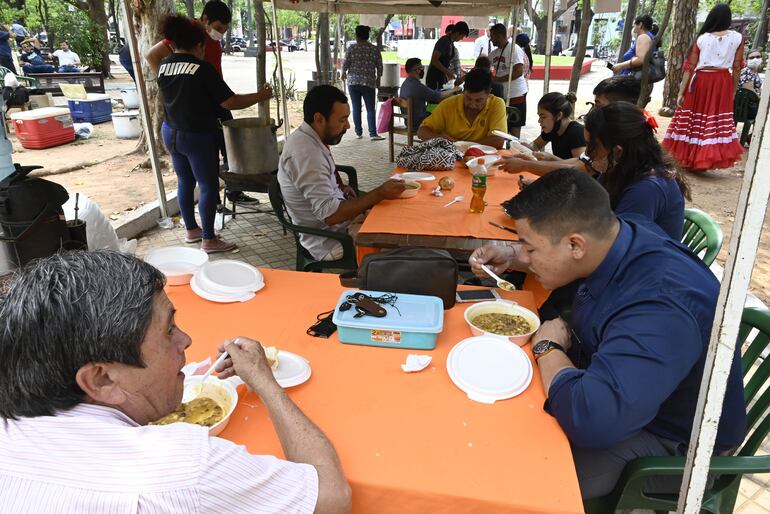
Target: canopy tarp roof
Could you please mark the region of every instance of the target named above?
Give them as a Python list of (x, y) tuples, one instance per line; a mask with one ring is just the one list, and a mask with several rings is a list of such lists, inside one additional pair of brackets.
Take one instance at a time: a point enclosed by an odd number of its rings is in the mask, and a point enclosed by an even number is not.
[(389, 0), (385, 2), (378, 0), (275, 0), (276, 8), (302, 11), (325, 12), (339, 14), (389, 14), (393, 13), (421, 15), (471, 15), (475, 16), (484, 15), (504, 15), (510, 12), (512, 5), (523, 3), (523, 0), (457, 0), (435, 1), (439, 5), (434, 5), (427, 0)]

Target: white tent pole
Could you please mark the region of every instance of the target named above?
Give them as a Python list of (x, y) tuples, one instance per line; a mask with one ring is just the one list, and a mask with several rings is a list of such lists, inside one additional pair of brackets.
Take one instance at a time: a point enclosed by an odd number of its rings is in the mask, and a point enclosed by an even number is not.
[[(512, 57), (515, 50), (515, 41), (517, 34), (518, 10), (518, 4), (513, 4), (511, 11), (511, 18), (513, 27), (509, 54), (508, 59), (508, 68), (509, 72), (506, 92), (508, 92), (508, 96), (510, 96), (510, 85), (511, 87), (513, 69), (512, 65), (513, 59)], [(506, 98), (506, 107), (509, 107), (510, 98)], [(506, 37), (507, 35), (507, 27), (506, 29)]]
[(701, 385), (679, 499), (677, 514), (699, 514), (720, 418), (725, 391), (737, 340), (742, 311), (751, 277), (760, 235), (770, 193), (770, 168), (758, 164), (770, 161), (770, 127), (767, 123), (770, 92), (770, 88), (763, 91), (759, 110), (760, 114), (756, 122), (730, 239), (730, 244)]
[(275, 0), (271, 0), (273, 27), (275, 46), (275, 54), (277, 59), (279, 76), (278, 75), (284, 122), (284, 134), (287, 139), (291, 131), (286, 100), (286, 92), (280, 47), (277, 19), (276, 5)]
[(167, 202), (157, 150), (157, 144), (154, 137), (153, 127), (147, 98), (147, 90), (140, 59), (133, 20), (133, 12), (130, 7), (128, 0), (120, 0), (126, 22), (128, 33), (128, 40), (133, 68), (136, 79), (136, 84), (140, 101), (140, 111), (144, 133), (148, 148), (150, 162), (155, 178), (160, 213), (163, 218), (168, 217)]
[[(554, 0), (546, 0), (547, 21), (545, 39), (546, 37), (546, 46), (544, 70), (543, 95), (547, 94), (549, 91), (552, 48)], [(537, 37), (541, 37), (539, 33)]]

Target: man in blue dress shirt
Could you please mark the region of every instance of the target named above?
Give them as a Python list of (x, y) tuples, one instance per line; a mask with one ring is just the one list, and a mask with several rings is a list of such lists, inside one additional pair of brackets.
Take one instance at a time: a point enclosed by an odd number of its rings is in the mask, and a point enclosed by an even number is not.
[[(533, 351), (548, 398), (544, 408), (556, 418), (570, 440), (583, 498), (601, 497), (611, 491), (627, 463), (637, 457), (686, 454), (719, 290), (719, 282), (702, 262), (686, 248), (640, 218), (618, 218), (613, 214), (606, 190), (587, 174), (564, 168), (545, 175), (508, 202), (505, 211), (515, 220), (521, 244), (514, 247), (481, 247), (470, 260), (474, 268), (486, 263), (499, 273), (513, 267), (526, 267), (548, 290), (585, 278), (575, 298), (570, 328), (561, 318), (544, 322), (532, 339)], [(737, 348), (729, 377), (714, 453), (726, 452), (740, 444), (745, 436), (746, 422), (739, 348)], [(676, 480), (661, 478), (648, 482), (648, 490), (678, 492)]]

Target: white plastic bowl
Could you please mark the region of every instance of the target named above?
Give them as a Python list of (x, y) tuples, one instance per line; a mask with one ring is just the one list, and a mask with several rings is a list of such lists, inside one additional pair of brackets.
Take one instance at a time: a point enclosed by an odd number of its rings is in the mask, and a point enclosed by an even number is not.
[(209, 259), (208, 255), (203, 251), (198, 249), (178, 246), (171, 246), (151, 249), (144, 257), (144, 261), (160, 270), (166, 277), (168, 285), (184, 285), (189, 283), (192, 277)]
[[(195, 395), (196, 386), (201, 383), (202, 375), (194, 375), (185, 378), (184, 385), (186, 397), (209, 397), (219, 404), (225, 412), (225, 416), (220, 421), (209, 428), (209, 435), (214, 436), (220, 434), (225, 428), (229, 422), (230, 417), (237, 405), (238, 399), (237, 387), (244, 383), (239, 377), (235, 376), (225, 380), (221, 380), (215, 377), (210, 377), (206, 382), (199, 395)], [(183, 401), (191, 399), (183, 398)]]
[(408, 188), (403, 191), (400, 196), (401, 199), (407, 198), (411, 198), (417, 195), (418, 192), (421, 188), (421, 184), (416, 181), (410, 181), (408, 180), (404, 183), (413, 186), (417, 187)]
[[(506, 300), (490, 301), (477, 303), (469, 307), (465, 311), (464, 316), (465, 320), (474, 336), (488, 335), (489, 336), (507, 339), (520, 346), (526, 344), (534, 333), (540, 328), (540, 321), (537, 315), (533, 312), (521, 306), (514, 302)], [(473, 325), (471, 321), (476, 316), (489, 313), (498, 313), (522, 316), (528, 321), (532, 328), (530, 332), (524, 335), (508, 336), (487, 332)]]
[(469, 169), (476, 166), (479, 159), (484, 159), (484, 164), (487, 169), (487, 176), (495, 176), (497, 171), (497, 167), (490, 166), (494, 163), (500, 159), (500, 157), (496, 155), (487, 155), (483, 157), (477, 157), (469, 160), (466, 164)]
[(480, 144), (474, 144), (469, 147), (470, 148), (476, 148), (488, 155), (496, 155), (498, 154), (498, 150), (492, 146)]
[(455, 146), (459, 152), (464, 154), (468, 149), (469, 148), (475, 145), (476, 145), (476, 143), (471, 141), (455, 141), (454, 144)]

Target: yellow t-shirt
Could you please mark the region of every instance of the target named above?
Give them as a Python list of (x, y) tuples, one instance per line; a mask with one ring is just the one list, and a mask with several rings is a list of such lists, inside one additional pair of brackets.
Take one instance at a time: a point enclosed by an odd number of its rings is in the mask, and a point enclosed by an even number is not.
[(446, 99), (439, 103), (431, 115), (424, 120), (421, 125), (439, 133), (445, 133), (457, 140), (470, 141), (477, 141), (491, 135), (493, 130), (507, 131), (507, 115), (504, 100), (490, 94), (485, 106), (471, 125), (464, 112), (463, 95), (459, 94)]

